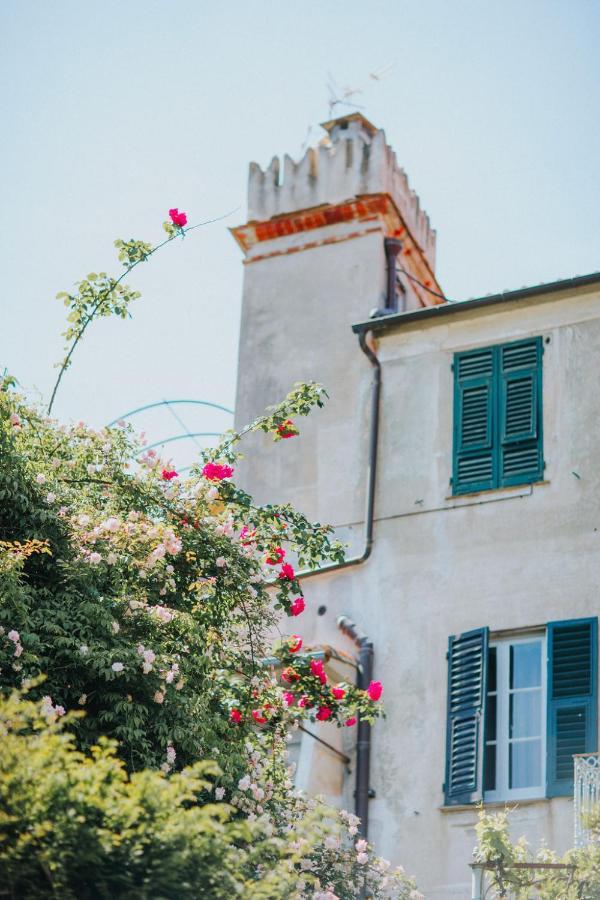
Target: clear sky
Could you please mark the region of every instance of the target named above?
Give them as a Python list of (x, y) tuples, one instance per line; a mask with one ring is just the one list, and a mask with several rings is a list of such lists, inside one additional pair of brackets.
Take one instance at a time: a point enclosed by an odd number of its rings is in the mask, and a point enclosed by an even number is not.
[[(131, 321), (98, 322), (80, 349), (55, 406), (56, 415), (102, 424), (136, 406), (165, 398), (198, 398), (233, 406), (242, 275), (241, 254), (225, 227), (244, 221), (247, 165), (253, 159), (265, 166), (275, 153), (299, 156), (310, 125), (312, 142), (319, 138), (318, 123), (328, 117), (327, 79), (365, 90), (355, 98), (369, 118), (385, 131), (438, 233), (438, 275), (448, 297), (460, 299), (600, 269), (600, 53), (600, 3), (595, 0), (375, 0), (251, 2), (203, 0), (5, 0), (0, 5), (0, 79), (4, 128), (0, 148), (3, 293), (0, 362), (31, 392), (48, 397), (60, 355), (64, 308), (53, 296), (90, 271), (118, 269), (111, 241), (118, 237), (159, 241), (167, 208), (178, 205), (195, 222), (241, 207), (230, 219), (199, 230), (163, 252), (130, 279), (143, 293)], [(178, 408), (191, 430), (219, 430), (229, 424), (226, 416)], [(165, 411), (141, 420), (154, 440), (182, 429)], [(378, 83), (368, 75), (388, 69)]]

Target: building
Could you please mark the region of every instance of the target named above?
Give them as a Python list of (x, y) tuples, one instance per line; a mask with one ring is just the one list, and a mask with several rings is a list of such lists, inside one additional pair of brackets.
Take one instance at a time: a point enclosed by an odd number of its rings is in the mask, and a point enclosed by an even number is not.
[[(535, 847), (541, 839), (562, 852), (573, 843), (573, 754), (597, 750), (597, 618), (600, 594), (600, 273), (456, 304), (446, 303), (435, 277), (435, 234), (382, 132), (356, 113), (325, 124), (330, 140), (295, 163), (285, 156), (282, 174), (276, 158), (265, 172), (253, 163), (249, 175), (248, 223), (232, 230), (246, 255), (236, 416), (242, 424), (284, 395), (295, 380), (316, 380), (326, 385), (331, 401), (302, 425), (302, 436), (276, 452), (263, 435), (252, 438), (243, 477), (258, 501), (289, 500), (315, 520), (333, 523), (349, 545), (349, 566), (328, 569), (302, 582), (307, 601), (302, 632), (314, 642), (356, 655), (356, 648), (337, 626), (342, 615), (358, 623), (373, 644), (375, 676), (384, 683), (387, 720), (373, 727), (370, 766), (369, 835), (382, 855), (414, 872), (427, 898), (470, 898), (470, 869), (478, 798), (490, 806), (519, 801), (513, 824)], [(350, 809), (353, 805), (356, 736), (322, 724), (318, 733), (335, 751), (305, 736), (299, 750), (298, 783)]]

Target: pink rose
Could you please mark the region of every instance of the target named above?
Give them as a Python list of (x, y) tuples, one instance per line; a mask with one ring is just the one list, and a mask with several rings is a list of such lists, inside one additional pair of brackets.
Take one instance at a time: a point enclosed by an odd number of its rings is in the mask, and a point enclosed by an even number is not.
[(280, 572), (278, 576), (280, 580), (293, 580), (295, 576), (294, 570), (292, 566), (288, 563), (284, 563), (281, 568)]
[(291, 605), (290, 610), (290, 615), (295, 617), (302, 613), (305, 608), (305, 603), (304, 598), (300, 597), (295, 599)]
[(302, 638), (298, 635), (292, 635), (288, 641), (288, 647), (290, 652), (294, 653), (298, 652), (301, 648), (303, 644)]
[(280, 547), (275, 547), (270, 550), (266, 558), (266, 563), (272, 566), (278, 565), (284, 559), (285, 555), (285, 551)]
[(266, 717), (262, 714), (262, 710), (256, 709), (252, 711), (252, 716), (255, 721), (259, 724), (264, 724), (266, 721)]
[(350, 717), (350, 718), (346, 720), (345, 725), (346, 727), (350, 727), (355, 725), (357, 721), (356, 717)]
[(293, 668), (289, 667), (285, 668), (281, 675), (281, 680), (285, 682), (290, 684), (294, 682), (294, 681), (298, 681), (300, 676), (298, 674)]
[(291, 438), (298, 435), (298, 430), (291, 419), (286, 419), (285, 421), (277, 425), (277, 435), (282, 439), (286, 439)]
[(320, 721), (325, 721), (329, 719), (333, 711), (329, 708), (324, 706), (320, 706), (316, 714), (316, 719)]
[(179, 212), (177, 208), (169, 209), (169, 215), (174, 225), (183, 228), (187, 223), (187, 216), (185, 212)]
[(287, 691), (283, 693), (283, 697), (284, 701), (287, 706), (291, 706), (294, 702), (295, 697), (293, 693)]
[(234, 471), (232, 467), (228, 465), (210, 462), (203, 465), (202, 474), (206, 479), (219, 481), (231, 477)]
[(174, 478), (178, 477), (178, 473), (174, 470), (163, 469), (161, 475), (162, 479), (168, 481), (172, 480)]
[(236, 724), (240, 724), (242, 720), (241, 712), (237, 709), (232, 709), (230, 713), (230, 720)]
[(381, 682), (377, 681), (372, 681), (367, 689), (367, 694), (370, 700), (374, 701), (374, 702), (379, 700), (382, 694), (383, 688)]
[(333, 687), (332, 689), (332, 693), (334, 697), (336, 700), (340, 700), (344, 698), (346, 692), (343, 688), (337, 687)]

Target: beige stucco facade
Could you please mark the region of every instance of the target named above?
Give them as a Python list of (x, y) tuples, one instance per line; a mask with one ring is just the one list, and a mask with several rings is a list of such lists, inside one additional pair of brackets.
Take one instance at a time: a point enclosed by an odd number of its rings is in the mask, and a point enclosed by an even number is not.
[[(337, 616), (344, 614), (359, 623), (375, 643), (375, 676), (383, 682), (387, 718), (374, 726), (369, 835), (380, 853), (415, 874), (426, 898), (470, 898), (470, 863), (477, 812), (473, 807), (444, 809), (447, 666), (448, 636), (486, 625), (494, 632), (546, 625), (548, 621), (597, 615), (600, 601), (600, 282), (443, 313), (401, 322), (380, 333), (374, 345), (383, 369), (373, 552), (364, 564), (306, 579), (303, 585), (308, 607), (300, 621), (289, 620), (290, 632), (300, 627), (308, 644), (330, 644), (354, 654), (356, 648), (336, 629)], [(240, 347), (236, 419), (241, 424), (284, 395), (295, 380), (321, 381), (331, 396), (328, 405), (301, 424), (301, 437), (276, 446), (262, 435), (250, 440), (240, 478), (259, 501), (291, 501), (313, 519), (334, 524), (350, 545), (349, 554), (362, 550), (371, 368), (350, 328), (380, 305), (387, 278), (383, 242), (389, 223), (383, 216), (362, 224), (339, 222), (323, 227), (310, 248), (285, 252), (307, 241), (304, 234), (281, 235), (247, 248)], [(452, 498), (453, 377), (451, 367), (454, 352), (535, 336), (543, 338), (544, 482)], [(354, 775), (332, 751), (305, 737), (299, 752), (298, 783), (352, 809)], [(542, 840), (562, 851), (572, 843), (572, 801), (563, 797), (522, 802), (512, 818), (516, 832), (525, 834), (534, 846)], [(352, 758), (354, 735), (322, 724), (320, 734)]]

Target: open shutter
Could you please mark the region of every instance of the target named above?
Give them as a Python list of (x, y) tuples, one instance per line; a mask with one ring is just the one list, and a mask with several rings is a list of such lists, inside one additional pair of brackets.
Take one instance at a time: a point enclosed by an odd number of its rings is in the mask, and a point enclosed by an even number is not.
[(482, 799), (483, 793), (483, 727), (488, 647), (488, 628), (482, 628), (449, 638), (448, 667), (447, 745), (446, 754), (445, 805), (467, 804)]
[(500, 347), (500, 485), (514, 485), (541, 480), (543, 470), (541, 372), (542, 344), (540, 337), (529, 340), (514, 342)]
[(494, 348), (485, 348), (454, 355), (455, 388), (454, 397), (454, 425), (453, 494), (462, 493), (493, 488), (495, 472), (494, 450)]
[(573, 754), (597, 751), (597, 618), (582, 619), (548, 623), (548, 672), (547, 683), (548, 705), (547, 754), (547, 796), (570, 795), (573, 791), (574, 771)]

